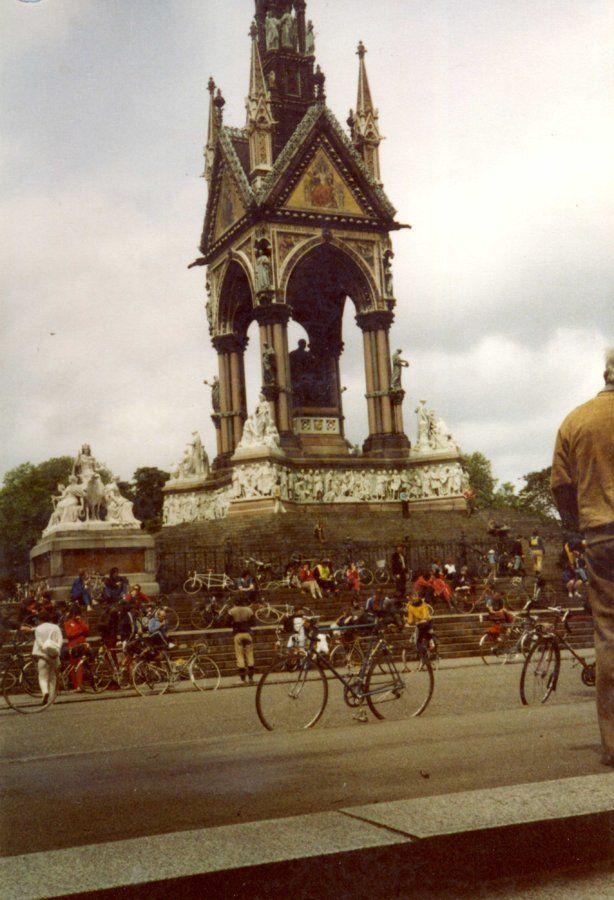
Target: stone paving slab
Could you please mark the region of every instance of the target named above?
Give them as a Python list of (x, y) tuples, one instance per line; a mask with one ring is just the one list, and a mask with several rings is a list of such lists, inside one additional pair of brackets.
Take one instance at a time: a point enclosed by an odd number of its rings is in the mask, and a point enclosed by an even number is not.
[[(70, 895), (121, 897), (233, 897), (235, 888), (251, 897), (275, 896), (277, 887), (296, 897), (332, 897), (330, 879), (335, 879), (336, 897), (402, 897), (417, 884), (435, 883), (446, 875), (453, 854), (463, 863), (454, 876), (462, 878), (464, 865), (469, 876), (476, 863), (491, 870), (502, 844), (507, 848), (508, 861), (521, 867), (533, 853), (533, 870), (543, 854), (544, 868), (548, 869), (548, 844), (559, 844), (558, 853), (575, 853), (574, 864), (608, 858), (613, 848), (614, 781), (609, 774), (589, 776), (347, 808), (340, 811), (179, 832), (0, 859), (0, 897), (4, 900), (29, 900)], [(326, 876), (327, 891), (314, 887)]]
[(179, 879), (197, 874), (218, 872), (291, 860), (318, 857), (322, 854), (341, 854), (362, 849), (407, 843), (409, 839), (379, 827), (333, 812), (327, 812), (281, 819), (178, 832), (122, 841), (88, 845), (62, 850), (0, 858), (0, 897), (4, 900), (30, 900), (84, 892), (117, 889), (123, 886)]
[(556, 818), (560, 819), (590, 815), (614, 810), (614, 778), (610, 773), (572, 778), (422, 798), (407, 801), (401, 800), (343, 809), (344, 814), (420, 839), (431, 837), (507, 826)]

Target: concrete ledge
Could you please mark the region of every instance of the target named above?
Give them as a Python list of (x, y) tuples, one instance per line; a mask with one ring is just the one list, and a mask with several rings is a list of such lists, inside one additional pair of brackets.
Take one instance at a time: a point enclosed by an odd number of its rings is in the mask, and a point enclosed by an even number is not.
[(610, 859), (614, 849), (614, 782), (610, 773), (590, 776), (371, 805), (309, 815), (175, 833), (0, 859), (0, 880), (3, 900), (28, 900), (59, 896), (154, 898), (205, 896), (211, 898), (292, 896), (298, 898), (408, 898), (414, 891), (441, 890), (466, 883), (547, 871), (565, 866), (588, 864)]

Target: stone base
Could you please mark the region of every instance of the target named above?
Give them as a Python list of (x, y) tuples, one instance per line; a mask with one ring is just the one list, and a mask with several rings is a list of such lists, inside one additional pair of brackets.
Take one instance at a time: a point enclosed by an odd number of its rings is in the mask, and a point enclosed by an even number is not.
[(277, 513), (281, 518), (288, 513), (295, 512), (299, 506), (295, 502), (289, 501), (279, 501), (279, 505), (276, 512), (276, 501), (271, 498), (261, 498), (252, 500), (234, 500), (230, 505), (227, 517), (232, 518), (250, 516), (260, 516), (265, 514)]
[(156, 557), (154, 537), (140, 530), (111, 528), (57, 530), (43, 538), (30, 552), (30, 572), (32, 578), (46, 578), (56, 599), (68, 600), (70, 587), (80, 571), (97, 572), (107, 575), (112, 567), (116, 566), (121, 574), (126, 576), (130, 583), (138, 583), (146, 594), (155, 596), (160, 592), (156, 579)]
[(363, 444), (363, 454), (371, 458), (382, 459), (405, 459), (409, 456), (411, 444), (409, 440), (405, 434), (375, 434), (368, 437)]

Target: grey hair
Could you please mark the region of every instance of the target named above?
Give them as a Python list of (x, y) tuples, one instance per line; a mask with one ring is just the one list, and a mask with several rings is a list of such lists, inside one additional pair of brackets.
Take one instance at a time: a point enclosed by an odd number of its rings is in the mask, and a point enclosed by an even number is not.
[(614, 384), (614, 346), (607, 348), (605, 356), (605, 366), (604, 377), (606, 384)]

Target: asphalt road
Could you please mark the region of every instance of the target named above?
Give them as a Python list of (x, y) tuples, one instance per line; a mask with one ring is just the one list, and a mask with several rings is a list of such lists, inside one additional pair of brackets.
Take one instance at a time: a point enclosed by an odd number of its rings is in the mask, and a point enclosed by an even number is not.
[(130, 697), (59, 703), (41, 715), (22, 716), (10, 710), (0, 709), (0, 855), (4, 856), (182, 830), (328, 810), (353, 805), (604, 772), (599, 762), (594, 689), (582, 686), (578, 670), (565, 660), (557, 692), (544, 707), (521, 707), (518, 697), (519, 665), (484, 667), (480, 661), (438, 671), (434, 698), (422, 717), (401, 722), (357, 722), (342, 701), (338, 685), (332, 685), (329, 706), (322, 720), (312, 731), (284, 734), (265, 732), (255, 714), (253, 688), (225, 689), (212, 694), (185, 692), (150, 698)]

